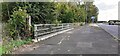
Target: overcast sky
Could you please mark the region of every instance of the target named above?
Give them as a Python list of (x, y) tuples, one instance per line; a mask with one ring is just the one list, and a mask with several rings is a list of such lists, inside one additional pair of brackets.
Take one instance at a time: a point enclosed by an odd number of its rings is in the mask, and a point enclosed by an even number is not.
[(94, 4), (98, 7), (99, 10), (98, 21), (104, 21), (113, 20), (117, 20), (118, 18), (118, 3), (120, 0), (95, 0)]

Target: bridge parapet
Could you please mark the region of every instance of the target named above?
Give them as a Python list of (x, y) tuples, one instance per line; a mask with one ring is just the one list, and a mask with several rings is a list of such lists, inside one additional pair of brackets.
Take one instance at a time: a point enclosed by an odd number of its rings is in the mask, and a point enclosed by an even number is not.
[(72, 28), (72, 25), (74, 24), (70, 23), (64, 23), (62, 24), (35, 24), (34, 27), (34, 37), (37, 38), (41, 38), (41, 36), (47, 35), (58, 32)]

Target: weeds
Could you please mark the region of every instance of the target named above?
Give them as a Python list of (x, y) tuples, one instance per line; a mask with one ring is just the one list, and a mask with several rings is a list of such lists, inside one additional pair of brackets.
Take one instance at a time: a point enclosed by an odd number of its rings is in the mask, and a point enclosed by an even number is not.
[[(19, 47), (23, 45), (28, 44), (32, 42), (32, 39), (30, 38), (26, 40), (16, 40), (12, 41), (5, 45), (0, 46), (0, 54), (10, 54), (12, 52), (13, 48)], [(2, 51), (1, 52), (1, 50), (2, 50)]]

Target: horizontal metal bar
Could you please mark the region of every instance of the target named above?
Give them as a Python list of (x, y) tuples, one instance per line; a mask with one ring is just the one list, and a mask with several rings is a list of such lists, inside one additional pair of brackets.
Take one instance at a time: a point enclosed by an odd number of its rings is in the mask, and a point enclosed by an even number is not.
[(43, 32), (45, 33), (40, 33), (36, 34), (37, 36), (47, 34), (52, 32)]
[(47, 34), (53, 32), (57, 31), (59, 30), (54, 30), (52, 31), (41, 33), (36, 34), (36, 36), (41, 35)]
[(34, 31), (41, 31), (50, 29), (51, 28), (46, 28), (44, 29), (38, 29)]
[(38, 34), (40, 33), (36, 34), (35, 35), (35, 36), (47, 34), (49, 33), (58, 31), (67, 29), (69, 28), (64, 28), (60, 29), (47, 32), (42, 33)]
[(51, 27), (54, 28), (59, 28), (64, 26), (59, 26), (57, 27)]
[(74, 23), (64, 23), (62, 24), (36, 24), (33, 26), (41, 26), (46, 25), (44, 26), (51, 25), (69, 25)]
[(48, 28), (42, 29), (38, 29), (34, 31), (40, 31), (45, 30), (54, 29), (58, 28), (69, 27), (67, 26), (60, 26), (56, 27)]

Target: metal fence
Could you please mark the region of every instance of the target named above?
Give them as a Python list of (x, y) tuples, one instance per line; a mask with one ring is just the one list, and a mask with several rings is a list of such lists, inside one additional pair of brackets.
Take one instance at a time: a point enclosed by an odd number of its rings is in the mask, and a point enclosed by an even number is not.
[(72, 23), (64, 23), (62, 24), (35, 24), (34, 27), (34, 36), (35, 38), (38, 37), (42, 36), (53, 33), (58, 32), (63, 30), (70, 29), (72, 27)]

